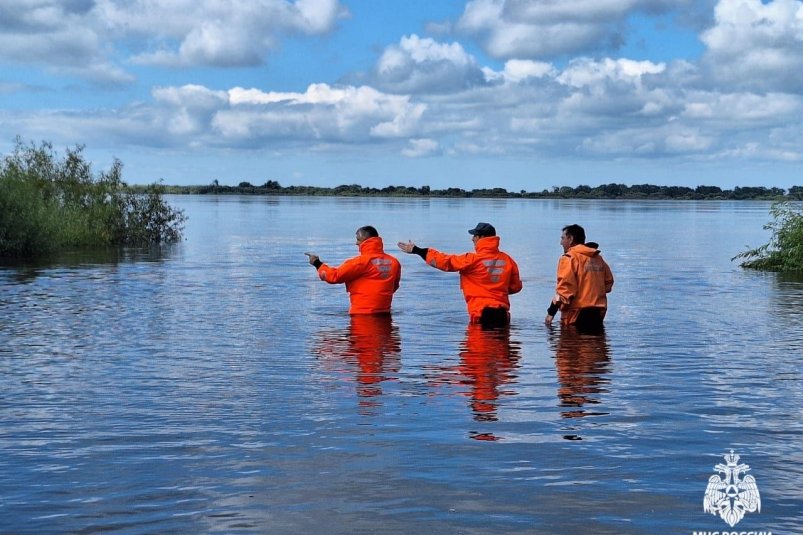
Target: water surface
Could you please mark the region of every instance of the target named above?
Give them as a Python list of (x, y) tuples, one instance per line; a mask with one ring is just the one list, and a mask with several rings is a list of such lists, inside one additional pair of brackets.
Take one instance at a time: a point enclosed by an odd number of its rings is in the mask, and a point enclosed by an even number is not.
[[(0, 533), (410, 533), (685, 533), (731, 529), (720, 519), (702, 511), (703, 495), (714, 467), (733, 448), (752, 469), (761, 493), (761, 513), (749, 513), (735, 529), (799, 534), (803, 520), (800, 480), (803, 475), (803, 383), (800, 370), (803, 336), (803, 281), (742, 270), (729, 259), (746, 247), (765, 243), (769, 204), (757, 202), (683, 202), (222, 197), (170, 197), (189, 216), (184, 243), (161, 250), (73, 254), (43, 263), (0, 266)], [(472, 248), (467, 231), (479, 221), (492, 221), (520, 268), (525, 290), (512, 298), (513, 323), (508, 332), (487, 332), (470, 328), (456, 275), (438, 272), (392, 246), (399, 239), (456, 253)], [(599, 245), (616, 278), (604, 335), (587, 336), (544, 327), (542, 321), (553, 290), (561, 226), (579, 222)], [(310, 250), (334, 265), (355, 254), (354, 229), (373, 223), (404, 267), (392, 319), (350, 318), (344, 288), (320, 283), (302, 253)]]

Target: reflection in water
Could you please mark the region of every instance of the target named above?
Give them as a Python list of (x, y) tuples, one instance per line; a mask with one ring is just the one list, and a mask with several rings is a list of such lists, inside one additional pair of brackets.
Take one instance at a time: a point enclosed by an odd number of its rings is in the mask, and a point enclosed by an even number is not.
[[(584, 332), (571, 325), (561, 326), (557, 336), (552, 336), (550, 342), (555, 352), (555, 361), (559, 385), (558, 390), (562, 417), (567, 419), (606, 415), (606, 412), (589, 410), (586, 406), (600, 404), (600, 394), (608, 392), (606, 386), (610, 381), (606, 376), (610, 371), (610, 349), (604, 329), (594, 332)], [(581, 440), (578, 435), (570, 434), (563, 437), (570, 440)]]
[(61, 269), (81, 269), (93, 266), (115, 266), (122, 263), (151, 262), (161, 262), (175, 256), (182, 246), (178, 244), (163, 244), (146, 247), (123, 247), (87, 248), (55, 253), (48, 256), (30, 259), (22, 258), (0, 258), (0, 274), (8, 275), (12, 282), (20, 284), (33, 282), (42, 274)]
[(349, 372), (354, 375), (361, 408), (378, 405), (377, 401), (370, 399), (381, 395), (382, 391), (380, 383), (393, 377), (400, 369), (401, 344), (398, 329), (393, 323), (390, 315), (352, 315), (347, 329), (343, 331), (332, 331), (324, 333), (314, 352), (320, 357), (335, 365), (346, 364)]
[(800, 333), (799, 328), (803, 323), (803, 311), (800, 306), (803, 295), (803, 272), (773, 274), (775, 286), (771, 295), (772, 305), (771, 310), (779, 323), (778, 327), (788, 332), (784, 334), (791, 334)]
[[(497, 401), (500, 395), (512, 394), (513, 392), (503, 390), (501, 386), (514, 382), (516, 378), (515, 372), (520, 357), (518, 345), (511, 345), (509, 327), (488, 329), (476, 324), (471, 324), (467, 327), (466, 336), (460, 348), (460, 358), (459, 371), (462, 377), (461, 382), (471, 387), (467, 394), (471, 397), (470, 405), (476, 421), (497, 421)], [(488, 434), (473, 434), (472, 438), (487, 440), (495, 440), (495, 436)]]

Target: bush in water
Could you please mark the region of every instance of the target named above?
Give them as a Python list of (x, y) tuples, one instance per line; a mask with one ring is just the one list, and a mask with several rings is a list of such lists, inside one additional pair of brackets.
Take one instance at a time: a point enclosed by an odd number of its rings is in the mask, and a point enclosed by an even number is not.
[(746, 268), (768, 271), (787, 272), (803, 272), (803, 213), (800, 208), (787, 201), (773, 203), (770, 212), (774, 220), (763, 227), (773, 232), (769, 242), (759, 247), (742, 252), (732, 259), (741, 258), (746, 260), (739, 265)]
[(180, 240), (185, 217), (182, 211), (171, 208), (162, 198), (163, 186), (156, 184), (149, 186), (144, 193), (133, 193), (121, 179), (122, 164), (116, 159), (109, 170), (93, 175), (90, 163), (82, 157), (83, 146), (67, 150), (63, 158), (58, 158), (50, 143), (24, 145), (18, 138), (13, 152), (0, 160), (0, 256), (34, 256), (72, 247), (122, 245), (147, 245)]

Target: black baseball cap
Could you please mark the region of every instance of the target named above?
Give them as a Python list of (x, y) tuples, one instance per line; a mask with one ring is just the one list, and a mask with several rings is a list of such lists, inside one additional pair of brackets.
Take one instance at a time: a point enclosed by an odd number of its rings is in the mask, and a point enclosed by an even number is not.
[(467, 230), (469, 234), (481, 237), (487, 237), (496, 235), (495, 228), (491, 224), (483, 222), (479, 222), (474, 229)]

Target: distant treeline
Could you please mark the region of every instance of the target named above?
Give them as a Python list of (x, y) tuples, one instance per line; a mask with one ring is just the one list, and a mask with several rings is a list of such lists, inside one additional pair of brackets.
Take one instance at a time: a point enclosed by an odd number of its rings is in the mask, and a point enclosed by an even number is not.
[[(587, 185), (555, 187), (537, 192), (518, 191), (514, 192), (501, 188), (489, 188), (466, 190), (459, 188), (433, 189), (429, 187), (389, 186), (383, 188), (365, 187), (357, 184), (341, 185), (333, 187), (297, 186), (282, 186), (276, 181), (270, 180), (259, 186), (244, 181), (235, 186), (220, 185), (216, 179), (209, 185), (175, 186), (164, 186), (164, 193), (181, 194), (234, 194), (257, 195), (326, 196), (385, 196), (418, 197), (479, 198), (520, 198), (643, 199), (714, 200), (803, 200), (803, 186), (793, 186), (787, 190), (776, 187), (736, 187), (731, 190), (713, 186), (698, 186), (694, 188), (679, 186), (661, 186), (646, 184), (628, 186), (624, 184), (606, 184), (593, 187)], [(131, 186), (135, 189), (140, 186)]]

